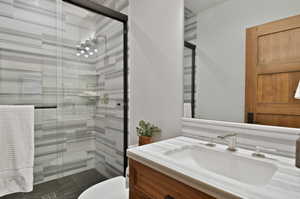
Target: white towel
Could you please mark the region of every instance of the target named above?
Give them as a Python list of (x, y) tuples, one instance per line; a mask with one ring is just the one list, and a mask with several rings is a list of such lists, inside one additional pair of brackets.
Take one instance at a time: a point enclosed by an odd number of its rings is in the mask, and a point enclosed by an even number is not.
[(34, 106), (10, 106), (0, 105), (0, 197), (9, 194), (19, 192), (28, 192), (32, 191), (33, 187), (33, 172), (34, 150)]

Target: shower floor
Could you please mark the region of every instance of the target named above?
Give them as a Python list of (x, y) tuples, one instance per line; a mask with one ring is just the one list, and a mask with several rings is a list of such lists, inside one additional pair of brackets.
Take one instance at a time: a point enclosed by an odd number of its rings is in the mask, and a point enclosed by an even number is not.
[(83, 172), (65, 177), (34, 186), (33, 192), (27, 193), (20, 193), (8, 195), (9, 196), (0, 197), (2, 199), (78, 199), (78, 196), (84, 191), (91, 186), (103, 181), (107, 179), (100, 174), (94, 169)]

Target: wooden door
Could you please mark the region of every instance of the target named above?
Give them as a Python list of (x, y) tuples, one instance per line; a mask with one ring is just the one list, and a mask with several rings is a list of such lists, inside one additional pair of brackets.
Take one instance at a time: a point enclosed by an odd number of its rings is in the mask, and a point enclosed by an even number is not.
[(300, 128), (300, 100), (296, 100), (294, 97), (297, 86), (300, 79), (300, 15), (299, 15), (247, 29), (246, 52), (246, 83), (245, 120), (249, 123), (254, 123), (267, 125), (271, 125)]

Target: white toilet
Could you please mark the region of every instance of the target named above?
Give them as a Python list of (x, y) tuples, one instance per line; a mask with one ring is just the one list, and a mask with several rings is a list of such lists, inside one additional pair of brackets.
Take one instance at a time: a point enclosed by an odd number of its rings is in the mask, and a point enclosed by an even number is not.
[(129, 197), (129, 189), (126, 188), (126, 180), (124, 177), (120, 176), (120, 177), (113, 178), (100, 183), (93, 186), (88, 189), (81, 194), (78, 199), (97, 199), (101, 198), (110, 199), (128, 199)]

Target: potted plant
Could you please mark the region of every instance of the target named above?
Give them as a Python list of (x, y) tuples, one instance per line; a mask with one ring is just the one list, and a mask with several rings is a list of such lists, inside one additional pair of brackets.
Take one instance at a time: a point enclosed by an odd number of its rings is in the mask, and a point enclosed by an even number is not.
[(148, 122), (146, 122), (143, 120), (141, 120), (138, 127), (136, 127), (137, 133), (137, 134), (139, 137), (139, 146), (140, 146), (151, 143), (153, 137), (155, 133), (160, 133), (161, 131), (161, 129)]

